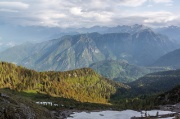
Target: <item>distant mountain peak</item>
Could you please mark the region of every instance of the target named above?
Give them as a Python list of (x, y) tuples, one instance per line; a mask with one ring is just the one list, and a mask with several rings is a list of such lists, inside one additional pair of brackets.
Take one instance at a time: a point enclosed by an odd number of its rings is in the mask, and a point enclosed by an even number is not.
[(153, 30), (149, 28), (144, 28), (146, 29), (140, 29), (139, 32), (145, 32), (154, 33), (154, 31)]
[(169, 37), (169, 39), (170, 39), (177, 42), (179, 45), (180, 43), (180, 27), (179, 26), (171, 25), (171, 26), (159, 28), (157, 29), (155, 29), (155, 31), (161, 34), (163, 34)]
[(140, 40), (141, 39), (148, 39), (153, 37), (156, 38), (156, 33), (153, 32), (152, 29), (148, 28), (146, 29), (140, 29), (137, 33), (133, 34), (136, 36), (134, 37)]
[(142, 30), (149, 29), (150, 29), (150, 28), (143, 25), (135, 24), (130, 26), (126, 25), (119, 26), (121, 25), (119, 25), (115, 27), (108, 28), (105, 32), (108, 33), (128, 33), (133, 34), (138, 32)]
[(149, 28), (147, 26), (140, 24), (135, 24), (131, 26), (134, 28)]
[(170, 28), (180, 28), (177, 26), (172, 25), (170, 26), (168, 27)]

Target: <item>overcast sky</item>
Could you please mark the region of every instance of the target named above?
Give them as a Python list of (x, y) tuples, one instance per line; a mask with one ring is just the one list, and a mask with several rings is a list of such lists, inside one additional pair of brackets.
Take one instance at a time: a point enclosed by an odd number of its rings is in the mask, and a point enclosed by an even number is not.
[(2, 24), (27, 25), (47, 26), (52, 27), (56, 26), (61, 27), (89, 27), (97, 25), (104, 26), (129, 25), (134, 24), (142, 24), (147, 25), (153, 27), (163, 26), (176, 25), (180, 26), (180, 0), (0, 0), (0, 23)]

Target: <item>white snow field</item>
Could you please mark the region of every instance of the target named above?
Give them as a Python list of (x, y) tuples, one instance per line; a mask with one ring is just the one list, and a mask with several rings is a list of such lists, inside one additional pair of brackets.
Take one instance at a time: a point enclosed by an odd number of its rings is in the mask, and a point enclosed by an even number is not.
[[(145, 115), (145, 111), (140, 112), (131, 110), (125, 110), (123, 111), (108, 111), (92, 112), (83, 112), (77, 113), (79, 112), (74, 112), (74, 114), (70, 115), (73, 117), (69, 117), (66, 119), (130, 119), (130, 118), (135, 116), (136, 117), (141, 117), (141, 115), (143, 116)], [(168, 114), (173, 112), (168, 111), (152, 110), (150, 111), (146, 111), (147, 115), (155, 116), (157, 113), (157, 111), (159, 115), (164, 114)], [(164, 118), (167, 119), (173, 119), (171, 118)]]

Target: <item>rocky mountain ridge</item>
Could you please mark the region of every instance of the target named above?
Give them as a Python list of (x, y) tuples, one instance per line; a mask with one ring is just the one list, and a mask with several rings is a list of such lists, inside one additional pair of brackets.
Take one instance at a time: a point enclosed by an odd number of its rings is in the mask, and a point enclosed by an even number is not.
[(107, 60), (127, 60), (129, 63), (139, 65), (147, 65), (152, 63), (161, 56), (175, 49), (176, 49), (176, 45), (166, 37), (159, 34), (154, 33), (152, 30), (148, 29), (143, 30), (136, 33), (132, 35), (128, 33), (110, 33), (106, 34), (92, 33), (73, 35), (64, 36), (60, 38), (36, 44), (29, 44), (17, 46), (11, 48), (5, 51), (0, 53), (0, 60), (4, 61), (13, 62), (19, 65), (22, 65), (26, 67), (42, 71), (45, 70), (52, 70), (63, 71), (68, 70), (85, 67), (89, 67), (93, 63), (100, 61)]

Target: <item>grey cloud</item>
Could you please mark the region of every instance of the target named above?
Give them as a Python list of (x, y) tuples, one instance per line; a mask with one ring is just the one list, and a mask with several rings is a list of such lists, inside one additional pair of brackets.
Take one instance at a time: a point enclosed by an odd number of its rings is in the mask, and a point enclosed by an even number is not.
[(152, 0), (153, 2), (158, 3), (172, 3), (174, 1), (172, 0)]
[[(163, 24), (168, 23), (172, 23), (172, 21), (177, 21), (174, 14), (169, 12), (165, 12), (159, 15), (157, 12), (140, 12), (136, 13), (129, 9), (136, 7), (141, 6), (148, 1), (154, 1), (152, 0), (113, 0), (115, 1), (109, 0), (50, 0), (52, 1), (46, 0), (13, 0), (16, 2), (12, 2), (9, 0), (5, 0), (8, 2), (0, 2), (0, 22), (5, 22), (13, 24), (24, 25), (33, 25), (48, 26), (52, 27), (56, 26), (61, 27), (80, 27), (84, 26), (88, 27), (96, 25), (110, 26), (114, 25), (123, 24), (132, 24), (136, 23), (143, 24), (156, 25), (158, 21)], [(163, 0), (158, 0), (158, 4), (163, 2)], [(165, 4), (172, 0), (165, 0)], [(168, 21), (164, 20), (168, 17)]]
[(29, 5), (21, 2), (0, 2), (0, 8), (3, 9), (16, 9), (20, 10), (22, 9), (26, 9), (30, 6)]

